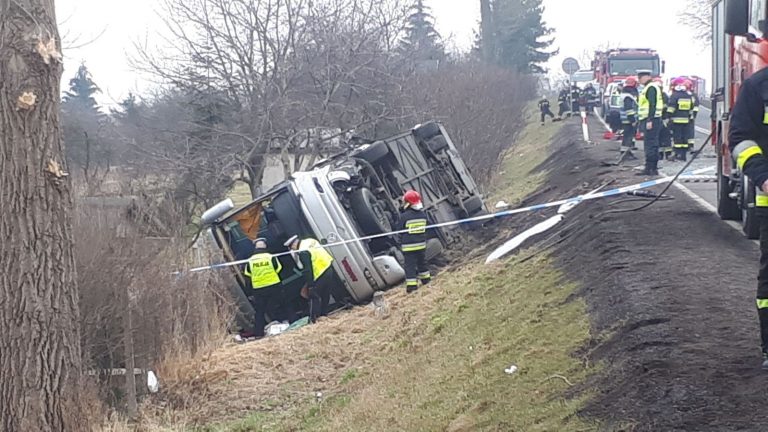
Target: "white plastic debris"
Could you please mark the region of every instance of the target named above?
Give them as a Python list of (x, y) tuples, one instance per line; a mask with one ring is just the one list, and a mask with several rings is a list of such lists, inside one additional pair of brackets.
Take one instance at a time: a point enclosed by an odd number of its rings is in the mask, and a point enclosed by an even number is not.
[(271, 336), (275, 336), (280, 334), (287, 330), (290, 326), (290, 324), (286, 322), (273, 321), (268, 325), (266, 326), (265, 331), (266, 335)]
[(509, 208), (510, 206), (508, 203), (503, 200), (496, 202), (495, 208), (501, 210)]
[(568, 212), (577, 206), (581, 201), (582, 200), (574, 200), (576, 201), (571, 201), (566, 203), (562, 205), (558, 208), (558, 214), (562, 215)]
[(147, 387), (150, 393), (157, 393), (159, 390), (159, 381), (156, 375), (153, 371), (148, 371), (147, 374)]
[(485, 262), (487, 264), (492, 262), (502, 257), (516, 249), (532, 236), (545, 232), (553, 227), (563, 220), (564, 216), (562, 215), (556, 215), (540, 223), (520, 234), (514, 237), (495, 250), (492, 254), (488, 256)]
[(509, 375), (511, 375), (517, 372), (518, 371), (518, 367), (515, 365), (511, 365), (510, 367), (504, 370), (505, 373)]
[(581, 197), (567, 202), (561, 205), (558, 210), (558, 214), (542, 222), (514, 237), (506, 242), (487, 257), (485, 263), (488, 264), (502, 257), (520, 247), (525, 241), (534, 236), (545, 232), (559, 224), (565, 218), (564, 214), (570, 211), (587, 198), (600, 191), (605, 186), (603, 185)]

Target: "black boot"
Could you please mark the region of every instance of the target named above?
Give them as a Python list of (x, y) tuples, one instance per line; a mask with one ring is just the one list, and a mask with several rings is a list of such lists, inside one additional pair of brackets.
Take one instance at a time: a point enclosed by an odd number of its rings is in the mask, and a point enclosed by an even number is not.
[(763, 359), (762, 366), (761, 366), (763, 370), (768, 370), (768, 352), (767, 354), (764, 350), (763, 353)]

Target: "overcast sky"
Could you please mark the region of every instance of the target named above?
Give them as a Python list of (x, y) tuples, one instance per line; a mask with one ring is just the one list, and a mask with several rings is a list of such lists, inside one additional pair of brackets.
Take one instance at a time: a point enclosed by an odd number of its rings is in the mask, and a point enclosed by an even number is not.
[[(691, 38), (688, 28), (680, 24), (676, 14), (685, 2), (678, 0), (544, 0), (546, 23), (555, 30), (555, 45), (561, 53), (547, 65), (554, 70), (559, 70), (562, 59), (567, 56), (582, 57), (584, 52), (606, 44), (625, 47), (645, 47), (657, 49), (667, 64), (667, 75), (700, 75), (710, 80), (710, 50)], [(145, 79), (131, 70), (127, 58), (133, 50), (133, 43), (155, 33), (163, 24), (156, 14), (157, 0), (56, 0), (58, 19), (61, 24), (61, 33), (75, 46), (97, 39), (82, 47), (65, 50), (66, 64), (64, 83), (73, 75), (80, 63), (85, 61), (94, 78), (105, 93), (100, 99), (102, 103), (110, 104), (120, 100), (130, 91), (141, 93), (148, 85)], [(432, 7), (438, 30), (445, 37), (450, 36), (454, 44), (461, 49), (467, 49), (471, 46), (479, 18), (479, 0), (425, 0)]]

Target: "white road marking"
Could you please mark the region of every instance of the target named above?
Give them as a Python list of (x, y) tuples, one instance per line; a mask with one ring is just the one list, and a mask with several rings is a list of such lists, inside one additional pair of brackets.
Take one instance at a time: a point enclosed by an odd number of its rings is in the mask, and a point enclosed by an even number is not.
[(711, 130), (707, 129), (697, 126), (695, 126), (696, 131), (697, 131), (704, 134), (709, 135), (711, 132)]
[(585, 142), (590, 143), (589, 134), (589, 132), (587, 120), (587, 115), (586, 111), (581, 111), (582, 125), (583, 138)]
[(595, 107), (593, 110), (596, 118), (600, 121), (607, 131), (611, 131), (611, 129), (609, 125), (607, 124), (603, 118), (599, 113), (598, 109)]
[[(702, 208), (712, 213), (719, 218), (717, 208), (695, 193), (681, 183), (675, 182), (673, 185), (679, 190), (689, 197)], [(720, 220), (738, 232), (743, 237), (743, 232), (741, 224), (734, 221)], [(753, 240), (754, 244), (759, 244), (759, 241)]]

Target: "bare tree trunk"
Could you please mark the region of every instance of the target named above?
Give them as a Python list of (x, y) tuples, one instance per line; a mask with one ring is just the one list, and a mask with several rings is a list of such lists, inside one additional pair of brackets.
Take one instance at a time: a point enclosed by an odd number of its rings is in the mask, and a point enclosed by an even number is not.
[(481, 6), (481, 48), (484, 62), (491, 62), (493, 59), (493, 54), (494, 50), (493, 45), (494, 40), (491, 7), (490, 0), (480, 0)]
[(131, 420), (135, 420), (138, 416), (138, 407), (136, 391), (136, 381), (134, 372), (135, 366), (135, 354), (133, 336), (133, 329), (131, 311), (130, 283), (127, 283), (125, 289), (124, 294), (123, 321), (125, 366), (126, 370), (126, 376), (125, 383), (127, 415)]
[(294, 170), (292, 169), (291, 164), (290, 155), (287, 148), (289, 146), (285, 145), (281, 148), (280, 158), (283, 170), (284, 178), (286, 180), (290, 178)]
[(59, 84), (62, 71), (59, 39), (53, 0), (0, 0), (0, 239), (0, 373), (0, 431), (72, 431), (89, 429), (79, 402), (80, 394), (81, 356), (78, 317), (78, 294), (74, 261), (71, 210), (73, 204), (69, 181), (64, 171), (59, 118)]

